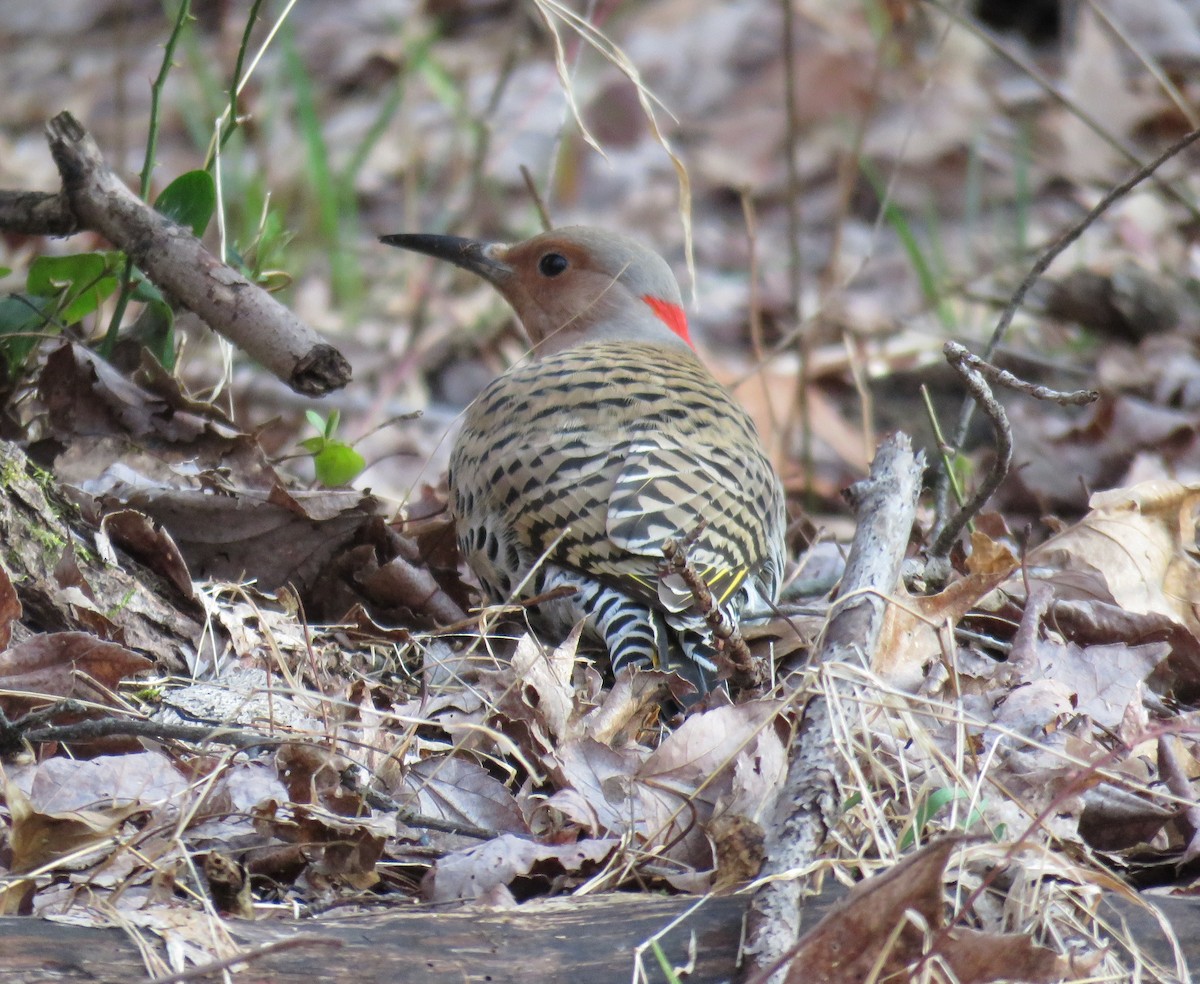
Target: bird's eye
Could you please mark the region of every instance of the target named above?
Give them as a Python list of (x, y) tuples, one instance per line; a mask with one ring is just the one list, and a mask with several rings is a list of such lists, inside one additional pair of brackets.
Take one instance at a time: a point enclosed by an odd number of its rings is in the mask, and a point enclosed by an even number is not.
[(551, 252), (546, 254), (540, 258), (538, 266), (540, 272), (547, 277), (553, 277), (557, 276), (566, 270), (569, 266), (569, 262), (566, 257), (558, 253)]

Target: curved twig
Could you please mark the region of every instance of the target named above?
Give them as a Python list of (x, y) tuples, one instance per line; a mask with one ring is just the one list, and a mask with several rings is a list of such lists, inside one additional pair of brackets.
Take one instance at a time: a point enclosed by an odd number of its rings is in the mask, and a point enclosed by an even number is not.
[(1027, 382), (981, 359), (956, 342), (947, 341), (943, 350), (948, 363), (962, 376), (964, 383), (975, 403), (991, 421), (996, 437), (996, 453), (989, 472), (974, 494), (941, 529), (930, 551), (930, 563), (935, 566), (947, 557), (961, 531), (982, 508), (1004, 481), (1011, 465), (1013, 450), (1012, 432), (1005, 411), (993, 395), (989, 381), (1039, 399), (1052, 401), (1062, 405), (1081, 405), (1093, 402), (1100, 396), (1095, 390), (1060, 391)]
[[(1104, 213), (1136, 186), (1151, 176), (1166, 162), (1200, 139), (1200, 128), (1189, 132), (1177, 140), (1155, 158), (1137, 169), (1125, 180), (1106, 193), (1085, 216), (1065, 232), (1038, 258), (1009, 300), (997, 322), (983, 355), (984, 359), (990, 359), (1029, 291), (1056, 258), (1074, 242)], [(943, 468), (934, 483), (934, 496), (938, 524), (936, 528), (938, 543), (942, 542), (948, 502), (948, 474)], [(961, 447), (965, 440), (976, 403), (969, 398), (964, 404), (952, 442), (954, 447)]]

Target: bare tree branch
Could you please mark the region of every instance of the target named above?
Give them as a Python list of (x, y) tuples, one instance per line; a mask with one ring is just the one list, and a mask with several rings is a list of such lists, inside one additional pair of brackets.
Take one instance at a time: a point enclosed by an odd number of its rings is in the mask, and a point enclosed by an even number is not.
[(266, 292), (212, 255), (190, 232), (163, 216), (135, 195), (108, 167), (93, 139), (72, 115), (64, 111), (48, 122), (46, 130), (51, 152), (63, 180), (63, 190), (58, 194), (0, 192), (0, 229), (28, 234), (67, 235), (86, 230), (98, 232), (126, 254), (165, 293), (200, 317), (212, 328), (299, 393), (317, 397), (347, 385), (351, 367), (341, 353)]
[[(837, 779), (829, 701), (819, 693), (808, 701), (789, 753), (788, 774), (780, 790), (766, 830), (766, 862), (760, 875), (770, 879), (756, 891), (748, 914), (747, 957), (741, 980), (761, 980), (771, 975), (799, 939), (800, 881), (787, 875), (812, 863), (828, 832), (836, 807)], [(900, 433), (888, 438), (878, 449), (868, 477), (846, 490), (858, 523), (841, 585), (813, 661), (816, 665), (851, 660), (869, 660), (878, 642), (887, 606), (886, 597), (895, 590), (914, 518), (924, 465), (923, 454), (914, 454), (908, 436)]]

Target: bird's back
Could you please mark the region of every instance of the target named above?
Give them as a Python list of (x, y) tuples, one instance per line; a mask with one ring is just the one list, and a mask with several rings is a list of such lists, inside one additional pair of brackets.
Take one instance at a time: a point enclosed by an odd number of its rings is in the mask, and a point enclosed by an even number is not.
[(472, 566), (495, 599), (507, 598), (537, 558), (586, 574), (659, 608), (663, 540), (702, 528), (688, 556), (721, 601), (745, 584), (769, 599), (776, 597), (782, 567), (784, 516), (783, 492), (749, 417), (691, 352), (667, 344), (600, 341), (582, 344), (515, 367), (491, 383), (470, 408), (452, 455), (450, 483), (459, 536)]

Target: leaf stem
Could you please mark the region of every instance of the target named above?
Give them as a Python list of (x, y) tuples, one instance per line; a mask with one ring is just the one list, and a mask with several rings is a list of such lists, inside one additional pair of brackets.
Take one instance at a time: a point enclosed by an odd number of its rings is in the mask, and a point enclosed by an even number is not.
[[(151, 87), (151, 101), (146, 149), (140, 180), (139, 192), (142, 199), (148, 201), (152, 173), (154, 169), (158, 135), (161, 95), (173, 64), (174, 53), (180, 36), (190, 15), (190, 0), (181, 0), (173, 27), (165, 45), (163, 57), (159, 72)], [(132, 259), (127, 256), (119, 279), (120, 285), (112, 317), (104, 339), (99, 350), (102, 357), (110, 358), (116, 345), (118, 333), (132, 293), (131, 285), (134, 265)]]

